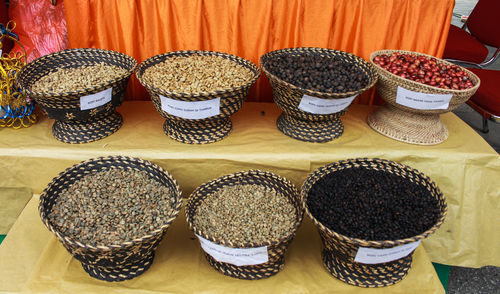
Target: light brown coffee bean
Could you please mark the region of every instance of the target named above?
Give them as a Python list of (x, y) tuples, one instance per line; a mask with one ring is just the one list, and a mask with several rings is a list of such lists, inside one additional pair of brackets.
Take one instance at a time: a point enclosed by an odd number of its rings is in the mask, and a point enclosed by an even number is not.
[(85, 90), (102, 84), (106, 81), (111, 81), (125, 74), (126, 70), (120, 67), (103, 63), (92, 65), (76, 68), (61, 68), (42, 77), (37, 82), (33, 84), (31, 89), (33, 92), (44, 93), (55, 93), (76, 92)]
[(143, 80), (154, 87), (164, 91), (186, 93), (211, 92), (218, 90), (222, 90), (241, 86), (249, 82), (255, 74), (250, 69), (229, 59), (218, 56), (197, 55), (185, 56), (176, 56), (170, 57), (163, 62), (157, 64), (145, 70), (143, 76)]
[(241, 243), (255, 242), (258, 243), (279, 239), (288, 235), (293, 229), (296, 219), (295, 207), (291, 203), (286, 197), (267, 187), (253, 184), (254, 185), (244, 185), (226, 186), (204, 199), (197, 209), (193, 218), (193, 223), (198, 229), (216, 239)]

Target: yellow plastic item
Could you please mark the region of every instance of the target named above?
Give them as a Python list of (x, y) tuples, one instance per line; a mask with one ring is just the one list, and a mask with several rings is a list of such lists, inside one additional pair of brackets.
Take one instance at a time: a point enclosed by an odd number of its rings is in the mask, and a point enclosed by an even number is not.
[(15, 23), (10, 20), (0, 33), (0, 51), (2, 48), (2, 41), (6, 38), (10, 39), (19, 44), (24, 52), (18, 52), (2, 53), (0, 57), (0, 127), (10, 127), (16, 129), (24, 127), (29, 127), (36, 122), (36, 116), (33, 112), (34, 106), (21, 92), (19, 88), (16, 84), (17, 75), (22, 67), (26, 65), (26, 52), (24, 48), (12, 32), (15, 27)]

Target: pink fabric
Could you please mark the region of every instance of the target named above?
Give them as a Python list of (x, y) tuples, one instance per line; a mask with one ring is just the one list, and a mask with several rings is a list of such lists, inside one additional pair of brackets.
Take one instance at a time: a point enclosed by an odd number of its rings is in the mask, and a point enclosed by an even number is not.
[[(17, 25), (15, 31), (27, 52), (28, 62), (29, 62), (41, 56), (68, 48), (68, 43), (67, 32), (63, 1), (59, 0), (55, 6), (48, 0), (10, 0), (9, 13), (10, 19), (15, 21)], [(20, 51), (19, 45), (16, 44), (13, 50)]]

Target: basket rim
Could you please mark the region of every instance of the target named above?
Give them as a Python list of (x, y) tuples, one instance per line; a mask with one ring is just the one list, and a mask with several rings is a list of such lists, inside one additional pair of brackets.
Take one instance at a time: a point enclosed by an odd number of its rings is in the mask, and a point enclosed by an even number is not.
[[(69, 96), (80, 96), (89, 95), (89, 93), (96, 93), (102, 90), (109, 88), (110, 85), (120, 82), (128, 78), (133, 74), (137, 67), (137, 60), (130, 56), (121, 52), (99, 48), (73, 48), (71, 49), (66, 49), (45, 55), (38, 58), (29, 63), (21, 69), (16, 78), (16, 82), (22, 89), (25, 95), (39, 99), (48, 98), (61, 98)], [(65, 92), (60, 93), (54, 92), (35, 92), (31, 90), (31, 87), (24, 87), (20, 81), (25, 72), (31, 71), (33, 67), (39, 67), (41, 62), (52, 59), (56, 59), (68, 52), (89, 52), (106, 53), (114, 55), (121, 56), (129, 61), (133, 66), (127, 69), (125, 73), (113, 79), (84, 90)]]
[[(314, 97), (330, 99), (341, 99), (359, 95), (373, 87), (377, 83), (378, 77), (375, 67), (371, 63), (360, 57), (352, 53), (345, 51), (325, 48), (317, 47), (290, 47), (292, 48), (275, 49), (277, 50), (270, 51), (262, 55), (259, 60), (260, 66), (268, 78), (274, 80), (280, 84), (295, 90)], [(302, 53), (297, 50), (303, 50), (307, 53), (334, 53), (331, 55), (337, 55), (337, 53), (349, 55), (361, 64), (367, 67), (368, 71), (372, 73), (372, 82), (357, 91), (352, 91), (344, 93), (334, 93), (314, 91), (296, 86), (279, 78), (275, 75), (269, 72), (269, 71), (264, 64), (263, 59), (273, 55), (279, 55), (282, 53)], [(367, 79), (371, 79), (369, 75)]]
[[(150, 161), (135, 157), (123, 156), (107, 156), (92, 158), (81, 162), (67, 168), (54, 177), (40, 195), (38, 209), (42, 221), (50, 231), (56, 235), (56, 237), (65, 243), (84, 249), (95, 250), (108, 251), (136, 245), (152, 239), (163, 233), (177, 217), (182, 207), (182, 191), (176, 179), (166, 170)], [(115, 161), (120, 160), (127, 162), (130, 161), (136, 161), (147, 166), (150, 166), (156, 169), (167, 177), (172, 182), (174, 186), (172, 190), (175, 195), (175, 199), (177, 203), (167, 218), (170, 219), (166, 223), (143, 236), (135, 238), (131, 240), (113, 244), (105, 245), (97, 245), (95, 246), (77, 241), (73, 238), (65, 236), (55, 229), (49, 220), (48, 215), (45, 214), (44, 209), (44, 201), (47, 196), (47, 191), (60, 180), (69, 172), (80, 169), (84, 166), (90, 165), (96, 162), (103, 161)]]
[[(304, 212), (301, 206), (298, 189), (287, 179), (269, 171), (264, 171), (256, 169), (251, 169), (249, 170), (241, 171), (225, 175), (206, 182), (196, 188), (190, 195), (186, 203), (185, 212), (186, 220), (190, 229), (193, 233), (219, 245), (232, 248), (239, 248), (244, 249), (268, 246), (268, 247), (282, 244), (293, 239), (302, 222), (304, 216)], [(201, 194), (202, 190), (206, 188), (235, 177), (244, 177), (245, 176), (251, 175), (268, 176), (276, 178), (290, 188), (291, 188), (297, 198), (297, 206), (292, 203), (295, 209), (295, 223), (291, 231), (285, 236), (279, 239), (275, 239), (262, 242), (252, 242), (244, 243), (230, 242), (225, 240), (217, 239), (199, 229), (193, 224), (193, 220), (189, 214), (190, 207), (195, 200), (195, 196)], [(204, 198), (214, 195), (210, 194)]]
[[(337, 239), (348, 242), (360, 247), (373, 247), (377, 248), (384, 247), (392, 247), (406, 244), (418, 241), (424, 239), (428, 236), (436, 231), (444, 222), (447, 214), (447, 204), (446, 199), (439, 188), (434, 181), (414, 168), (391, 160), (376, 158), (352, 158), (331, 163), (316, 169), (308, 175), (301, 188), (300, 196), (302, 205), (305, 212), (316, 226), (320, 230)], [(314, 180), (315, 176), (333, 167), (351, 163), (359, 163), (363, 162), (370, 162), (383, 163), (398, 167), (408, 172), (417, 174), (430, 184), (442, 197), (444, 204), (444, 206), (440, 216), (434, 225), (425, 231), (415, 236), (401, 239), (391, 240), (367, 240), (359, 238), (351, 237), (341, 234), (332, 230), (327, 227), (314, 217), (308, 208), (307, 201), (309, 194), (309, 189), (305, 190), (308, 184), (310, 189), (320, 178)]]
[[(181, 97), (188, 98), (207, 97), (218, 96), (235, 91), (241, 91), (245, 88), (253, 85), (261, 75), (260, 69), (252, 62), (242, 57), (233, 54), (216, 51), (202, 50), (180, 50), (178, 51), (173, 51), (155, 55), (148, 58), (138, 65), (135, 73), (138, 80), (147, 90), (166, 97), (173, 98)], [(162, 63), (169, 58), (178, 55), (189, 55), (187, 56), (194, 55), (217, 56), (228, 59), (234, 62), (231, 58), (241, 61), (240, 65), (244, 66), (252, 71), (253, 75), (250, 80), (237, 87), (226, 88), (218, 90), (191, 93), (172, 91), (168, 91), (157, 88), (143, 80), (143, 75), (146, 70), (155, 65), (151, 65), (152, 62), (158, 59), (163, 59)]]
[[(407, 50), (389, 49), (384, 49), (382, 50), (378, 50), (371, 53), (369, 59), (370, 61), (378, 71), (381, 71), (385, 74), (394, 79), (398, 82), (398, 86), (402, 82), (408, 83), (413, 86), (424, 87), (424, 89), (430, 92), (433, 91), (438, 91), (445, 94), (462, 94), (470, 92), (475, 92), (479, 87), (481, 82), (479, 77), (475, 73), (464, 67), (436, 57), (431, 55), (419, 52)], [(467, 73), (469, 77), (472, 77), (471, 82), (476, 78), (477, 82), (472, 88), (465, 89), (463, 90), (445, 89), (425, 84), (401, 77), (390, 72), (376, 64), (373, 60), (376, 56), (387, 54), (392, 54), (394, 53), (403, 53), (410, 54), (418, 56), (423, 56), (435, 59), (439, 63), (447, 65), (451, 65), (458, 66), (459, 68)]]

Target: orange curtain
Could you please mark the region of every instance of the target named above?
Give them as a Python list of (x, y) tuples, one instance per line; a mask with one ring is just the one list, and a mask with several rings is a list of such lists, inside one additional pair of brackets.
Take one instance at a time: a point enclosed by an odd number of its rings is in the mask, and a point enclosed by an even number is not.
[[(282, 48), (306, 46), (329, 48), (350, 52), (367, 59), (372, 51), (383, 49), (401, 49), (418, 51), (440, 57), (443, 52), (454, 5), (454, 0), (244, 0), (73, 0), (65, 2), (65, 8), (70, 48), (89, 47), (103, 48), (122, 52), (134, 57), (139, 63), (152, 56), (170, 51), (183, 50), (211, 50), (229, 53), (240, 56), (258, 64), (260, 56), (269, 51)], [(261, 77), (251, 91), (247, 101), (272, 102), (272, 94), (267, 78)], [(149, 100), (149, 95), (133, 76), (127, 91), (127, 100)], [(358, 98), (360, 103), (369, 104), (373, 103), (372, 91)]]

